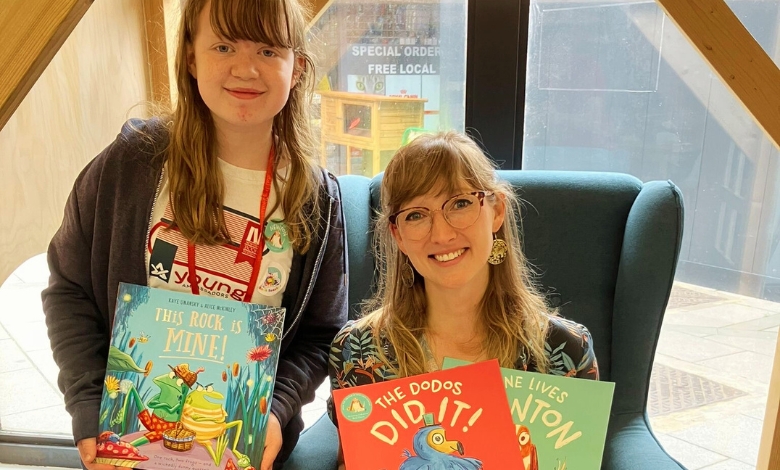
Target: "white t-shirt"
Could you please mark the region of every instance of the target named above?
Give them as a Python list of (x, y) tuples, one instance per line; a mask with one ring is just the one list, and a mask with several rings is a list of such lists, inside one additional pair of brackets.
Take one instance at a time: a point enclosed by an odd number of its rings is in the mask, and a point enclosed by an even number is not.
[[(288, 227), (283, 221), (284, 214), (280, 205), (274, 212), (262, 231), (259, 222), (260, 203), (266, 172), (239, 168), (219, 159), (219, 167), (225, 180), (224, 216), (231, 242), (221, 246), (195, 246), (195, 264), (199, 285), (200, 294), (242, 301), (249, 284), (260, 234), (265, 234), (265, 247), (252, 302), (272, 306), (280, 306), (291, 268), (293, 253)], [(188, 271), (188, 259), (187, 240), (177, 229), (168, 230), (173, 217), (169, 197), (169, 179), (165, 176), (152, 212), (152, 222), (147, 249), (148, 282), (151, 287), (187, 292), (191, 292)], [(272, 185), (267, 211), (274, 206), (277, 196)], [(277, 177), (278, 186), (283, 190), (283, 180)], [(287, 168), (279, 170), (283, 179)]]

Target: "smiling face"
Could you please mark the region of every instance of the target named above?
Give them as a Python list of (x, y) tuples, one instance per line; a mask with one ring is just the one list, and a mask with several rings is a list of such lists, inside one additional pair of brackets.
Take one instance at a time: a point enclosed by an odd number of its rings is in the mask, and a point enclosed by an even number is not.
[(271, 130), (275, 116), (282, 110), (297, 79), (296, 58), (292, 48), (241, 39), (231, 40), (215, 32), (211, 23), (211, 2), (207, 2), (199, 13), (194, 31), (194, 39), (187, 49), (187, 67), (190, 74), (197, 82), (197, 87), (203, 101), (209, 109), (217, 129), (226, 128), (260, 131)]
[[(479, 286), (484, 289), (488, 283), (489, 267), (487, 260), (491, 251), (493, 235), (501, 226), (504, 220), (504, 204), (499, 196), (491, 195), (485, 196), (476, 221), (468, 227), (462, 228), (453, 227), (445, 218), (441, 209), (443, 205), (459, 210), (476, 210), (478, 202), (470, 202), (464, 195), (478, 190), (478, 188), (463, 187), (447, 191), (444, 184), (435, 184), (434, 189), (423, 195), (416, 197), (401, 205), (401, 211), (395, 224), (390, 227), (392, 235), (400, 250), (406, 255), (417, 272), (424, 278), (426, 289), (457, 290)], [(405, 230), (404, 223), (416, 221), (422, 217), (430, 218), (430, 231), (421, 238)], [(424, 211), (406, 209), (421, 208), (427, 209), (427, 217)], [(470, 208), (466, 204), (473, 204)]]

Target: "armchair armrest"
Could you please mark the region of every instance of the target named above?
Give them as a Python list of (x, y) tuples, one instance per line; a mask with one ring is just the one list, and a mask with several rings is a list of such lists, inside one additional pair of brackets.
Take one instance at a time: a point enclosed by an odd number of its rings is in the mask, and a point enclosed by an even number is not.
[(681, 464), (668, 455), (659, 443), (651, 431), (645, 413), (633, 413), (611, 416), (602, 465), (602, 470), (686, 470)]
[(645, 413), (653, 361), (663, 318), (673, 282), (682, 239), (683, 221), (682, 197), (677, 187), (671, 182), (652, 181), (643, 185), (632, 206), (627, 219), (620, 255), (620, 262), (616, 284), (612, 319), (611, 380), (616, 383), (612, 414)]

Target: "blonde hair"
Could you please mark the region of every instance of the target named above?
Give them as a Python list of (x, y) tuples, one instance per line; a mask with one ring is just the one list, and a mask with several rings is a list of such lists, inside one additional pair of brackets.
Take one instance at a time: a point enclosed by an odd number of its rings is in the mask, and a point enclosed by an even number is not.
[(396, 375), (404, 377), (426, 372), (426, 361), (420, 340), (426, 328), (426, 300), (424, 282), (415, 270), (415, 283), (409, 289), (401, 281), (401, 269), (407, 258), (398, 248), (392, 237), (388, 217), (414, 198), (439, 189), (451, 192), (461, 190), (464, 184), (476, 190), (491, 191), (496, 195), (488, 200), (494, 205), (497, 197), (503, 198), (506, 205), (504, 223), (495, 235), (508, 243), (509, 251), (505, 261), (498, 265), (489, 265), (489, 283), (479, 306), (486, 335), (483, 347), (489, 357), (498, 359), (502, 367), (515, 368), (519, 354), (526, 354), (539, 372), (547, 372), (550, 364), (544, 348), (548, 325), (548, 315), (554, 315), (535, 286), (531, 270), (522, 251), (518, 225), (519, 203), (510, 185), (497, 179), (494, 165), (468, 136), (452, 132), (420, 136), (398, 151), (389, 163), (382, 180), (381, 197), (381, 212), (376, 222), (377, 258), (379, 266), (386, 266), (386, 270), (380, 272), (378, 289), (374, 297), (364, 305), (365, 315), (358, 324), (372, 328), (383, 363), (390, 365), (382, 342), (384, 337), (392, 346), (397, 363)]
[[(189, 0), (183, 7), (176, 58), (177, 104), (167, 123), (170, 139), (165, 153), (175, 225), (190, 242), (214, 245), (225, 243), (229, 237), (223, 213), (225, 184), (216, 159), (216, 133), (210, 110), (202, 100), (195, 80), (189, 73), (187, 55), (197, 33), (198, 16), (209, 1), (211, 26), (217, 34), (231, 41), (246, 40), (292, 49), (296, 59), (295, 72), (300, 74), (285, 106), (274, 119), (273, 130), (275, 141), (275, 175), (280, 161), (287, 161), (290, 166), (281, 201), (286, 223), (290, 229), (293, 246), (302, 253), (307, 251), (320, 214), (317, 192), (320, 183), (318, 167), (310, 158), (315, 148), (309, 117), (310, 96), (313, 89), (314, 64), (307, 50), (305, 34), (307, 12), (299, 0)], [(274, 187), (278, 195), (279, 189), (275, 177)], [(275, 208), (268, 208), (268, 218)], [(297, 62), (302, 59), (303, 67)]]

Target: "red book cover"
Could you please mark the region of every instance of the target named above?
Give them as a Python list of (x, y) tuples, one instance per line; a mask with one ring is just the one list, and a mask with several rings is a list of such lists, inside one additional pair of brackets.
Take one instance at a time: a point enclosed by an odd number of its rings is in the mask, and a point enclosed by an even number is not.
[(498, 362), (492, 360), (466, 366), (368, 385), (337, 390), (333, 391), (341, 441), (347, 470), (479, 470), (504, 470), (521, 468), (521, 456)]

